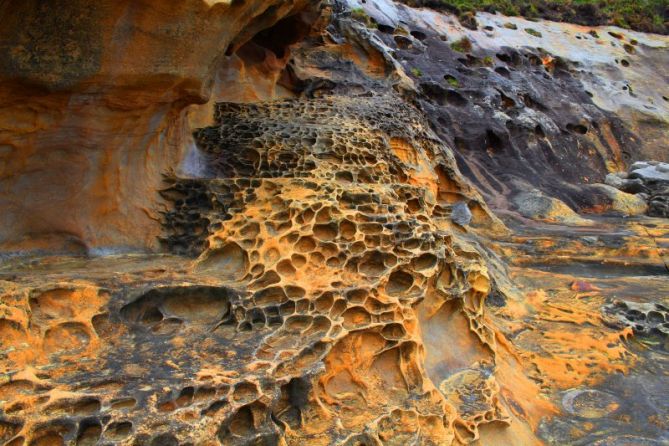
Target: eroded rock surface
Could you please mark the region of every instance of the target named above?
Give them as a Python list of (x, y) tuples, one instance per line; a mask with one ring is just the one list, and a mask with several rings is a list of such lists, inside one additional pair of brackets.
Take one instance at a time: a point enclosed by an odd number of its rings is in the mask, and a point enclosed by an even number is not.
[(649, 215), (659, 217), (669, 217), (669, 164), (655, 161), (646, 162), (641, 161), (633, 164), (630, 168), (630, 172), (618, 172), (607, 175), (607, 183), (616, 188), (624, 192), (636, 193), (637, 197), (644, 199), (648, 203), (647, 210)]
[[(7, 205), (6, 247), (0, 270), (0, 443), (7, 445), (406, 445), (663, 444), (669, 441), (669, 408), (661, 397), (668, 389), (667, 319), (669, 226), (667, 220), (645, 216), (644, 180), (605, 174), (625, 170), (631, 160), (664, 157), (666, 115), (659, 88), (666, 38), (598, 28), (596, 37), (585, 28), (481, 14), (481, 31), (464, 30), (451, 16), (376, 0), (367, 3), (335, 2), (320, 9), (311, 2), (207, 2), (167, 11), (158, 5), (99, 4), (109, 15), (100, 23), (95, 9), (87, 20), (127, 31), (128, 59), (108, 77), (77, 58), (84, 79), (58, 66), (70, 46), (51, 53), (54, 59), (12, 69), (51, 90), (43, 95), (14, 89), (6, 113), (31, 110), (40, 125), (20, 134), (13, 126), (24, 114), (16, 114), (2, 137), (11, 139), (5, 183), (41, 189), (36, 196), (6, 195), (27, 210)], [(88, 179), (105, 183), (105, 194), (83, 189), (72, 207), (69, 199), (45, 200), (77, 182), (67, 174), (88, 172), (89, 151), (75, 151), (76, 140), (94, 151), (103, 146), (120, 150)], [(113, 255), (93, 248), (110, 243), (117, 249), (127, 244), (159, 245), (166, 253)], [(60, 105), (51, 102), (55, 96), (84, 108), (68, 123), (47, 120)], [(99, 256), (15, 256), (19, 250), (32, 248), (106, 254)], [(647, 62), (649, 67), (633, 71), (623, 99), (611, 94), (621, 70)], [(101, 27), (101, 57), (121, 43)], [(47, 170), (49, 150), (67, 143), (72, 146)], [(40, 147), (29, 158), (15, 157), (19, 139), (23, 147)], [(156, 34), (125, 30), (134, 22), (150, 28), (156, 19)], [(58, 169), (76, 154), (88, 168)], [(183, 112), (187, 103), (207, 101), (209, 88), (217, 101)], [(107, 207), (109, 198), (148, 217)], [(25, 16), (50, 21), (26, 3)], [(56, 176), (53, 188), (43, 187), (45, 174)], [(90, 214), (86, 206), (103, 207), (103, 214)], [(152, 50), (163, 47), (166, 53), (154, 60)], [(609, 60), (624, 53), (627, 65)], [(203, 127), (189, 140), (190, 125)], [(49, 53), (27, 46), (29, 54)], [(153, 75), (132, 77), (126, 70)], [(89, 29), (75, 20), (72, 29)], [(62, 10), (81, 10), (74, 2)], [(100, 115), (99, 126), (86, 118)]]
[[(495, 378), (495, 336), (485, 317), (484, 302), (491, 285), (482, 257), (454, 229), (449, 216), (453, 204), (465, 202), (475, 211), (472, 224), (492, 228), (498, 224), (474, 191), (459, 181), (454, 165), (434, 135), (412, 108), (391, 97), (331, 97), (319, 100), (288, 101), (249, 105), (219, 104), (216, 119), (221, 124), (198, 131), (197, 139), (210, 161), (212, 179), (175, 181), (163, 194), (175, 203), (175, 210), (166, 215), (167, 243), (174, 250), (200, 254), (178, 280), (123, 284), (86, 277), (86, 288), (66, 287), (42, 291), (20, 287), (7, 289), (4, 298), (9, 305), (3, 328), (13, 344), (3, 364), (11, 379), (3, 385), (7, 422), (16, 427), (7, 438), (23, 438), (30, 444), (46, 440), (55, 442), (116, 441), (125, 444), (353, 444), (379, 442), (386, 444), (444, 444), (478, 438), (478, 425), (496, 422), (509, 423)], [(443, 349), (443, 339), (457, 334), (467, 340), (462, 349)], [(86, 311), (75, 309), (77, 293), (90, 293)]]
[(376, 25), (375, 35), (415, 83), (420, 104), (437, 132), (455, 151), (459, 167), (474, 183), (493, 208), (506, 210), (513, 207), (508, 199), (517, 193), (535, 189), (563, 202), (575, 212), (615, 208), (614, 200), (609, 195), (586, 185), (603, 182), (606, 173), (623, 170), (631, 162), (644, 159), (667, 161), (666, 138), (668, 126), (669, 104), (665, 90), (668, 40), (666, 36), (643, 34), (611, 27), (593, 27), (533, 21), (483, 13), (477, 14), (478, 30), (467, 29), (455, 17), (425, 8), (415, 9), (390, 1), (362, 2), (351, 0), (350, 5), (363, 8)]
[[(229, 276), (253, 292), (242, 328), (251, 331), (268, 324), (277, 326), (256, 349), (257, 362), (269, 379), (281, 382), (307, 381), (314, 394), (304, 395), (301, 407), (274, 409), (280, 422), (290, 425), (294, 443), (355, 439), (365, 442), (440, 444), (451, 442), (454, 435), (477, 438), (477, 424), (507, 419), (498, 405), (494, 377), (495, 336), (485, 322), (482, 305), (490, 287), (486, 269), (473, 250), (467, 260), (458, 257), (467, 244), (450, 236), (452, 204), (464, 199), (477, 212), (473, 224), (490, 227), (497, 223), (470, 188), (458, 183), (453, 160), (447, 157), (440, 143), (412, 108), (391, 97), (331, 97), (319, 100), (277, 102), (251, 105), (220, 104), (215, 117), (221, 126), (202, 129), (196, 137), (210, 159), (213, 179), (180, 181), (164, 193), (173, 196), (179, 209), (166, 220), (173, 231), (166, 244), (181, 249), (200, 245), (186, 219), (203, 225), (204, 248), (195, 268)], [(443, 312), (458, 314), (482, 355), (475, 361), (456, 361), (471, 368), (463, 381), (445, 382), (456, 365), (434, 355), (442, 326), (421, 324)], [(479, 396), (477, 404), (445, 399), (437, 386), (447, 386), (449, 395)], [(319, 436), (313, 433), (309, 422), (319, 424)]]
[(0, 67), (0, 175), (2, 216), (0, 220), (0, 245), (5, 252), (21, 252), (38, 250), (87, 253), (158, 247), (155, 239), (160, 234), (159, 211), (165, 207), (153, 191), (160, 187), (164, 171), (177, 168), (190, 143), (190, 117), (198, 111), (192, 104), (204, 104), (210, 99), (220, 65), (227, 65), (230, 54), (260, 31), (269, 28), (282, 19), (318, 3), (305, 0), (275, 1), (215, 1), (189, 0), (167, 5), (161, 1), (142, 2), (109, 0), (92, 2), (80, 0), (43, 3), (36, 1), (7, 1), (0, 7), (0, 57), (4, 61)]

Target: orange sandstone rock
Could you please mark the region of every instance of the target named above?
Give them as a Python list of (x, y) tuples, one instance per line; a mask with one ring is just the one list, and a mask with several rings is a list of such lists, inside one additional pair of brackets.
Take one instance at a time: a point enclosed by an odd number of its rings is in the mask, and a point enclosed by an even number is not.
[(0, 222), (0, 246), (4, 251), (45, 250), (83, 251), (99, 249), (156, 248), (162, 202), (154, 192), (160, 185), (164, 171), (177, 167), (187, 148), (191, 130), (188, 124), (189, 105), (207, 103), (216, 72), (234, 50), (262, 30), (316, 2), (305, 0), (277, 1), (217, 1), (188, 0), (171, 4), (160, 2), (107, 1), (62, 1), (49, 3), (14, 1), (5, 4), (0, 14), (3, 27), (0, 31), (0, 58), (4, 61), (0, 69), (0, 206), (3, 210)]

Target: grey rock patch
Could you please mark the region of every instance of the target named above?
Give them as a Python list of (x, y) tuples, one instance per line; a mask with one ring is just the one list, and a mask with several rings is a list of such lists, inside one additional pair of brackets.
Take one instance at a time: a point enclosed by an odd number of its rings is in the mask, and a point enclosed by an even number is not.
[(669, 164), (663, 163), (653, 166), (649, 166), (638, 169), (633, 170), (630, 175), (631, 178), (637, 178), (641, 179), (645, 181), (660, 181), (669, 183)]
[(452, 207), (451, 220), (457, 224), (461, 226), (465, 226), (469, 225), (473, 217), (471, 212), (469, 208), (465, 202), (459, 201)]

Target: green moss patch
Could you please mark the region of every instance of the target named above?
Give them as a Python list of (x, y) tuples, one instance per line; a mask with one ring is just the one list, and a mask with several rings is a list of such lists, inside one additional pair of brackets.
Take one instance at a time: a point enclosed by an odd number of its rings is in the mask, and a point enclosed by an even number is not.
[(590, 26), (613, 25), (645, 32), (651, 32), (663, 34), (669, 34), (669, 9), (667, 0), (399, 0), (404, 3), (413, 6), (423, 6), (439, 9), (446, 10), (461, 16), (465, 13), (478, 11), (499, 12), (508, 16), (521, 16), (531, 19), (540, 18)]

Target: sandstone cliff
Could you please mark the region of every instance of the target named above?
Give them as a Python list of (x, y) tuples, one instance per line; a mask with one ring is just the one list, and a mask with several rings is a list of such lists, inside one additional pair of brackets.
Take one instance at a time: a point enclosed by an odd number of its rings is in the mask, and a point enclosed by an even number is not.
[(36, 1), (3, 1), (0, 7), (3, 28), (0, 34), (0, 85), (2, 181), (0, 239), (7, 251), (41, 248), (54, 249), (155, 248), (159, 228), (158, 201), (153, 191), (159, 188), (164, 171), (177, 166), (185, 153), (192, 130), (188, 124), (189, 106), (209, 101), (219, 68), (229, 62), (231, 52), (262, 30), (270, 27), (283, 18), (304, 10), (309, 1), (185, 1), (168, 4), (164, 2), (102, 1), (81, 1), (40, 2)]

